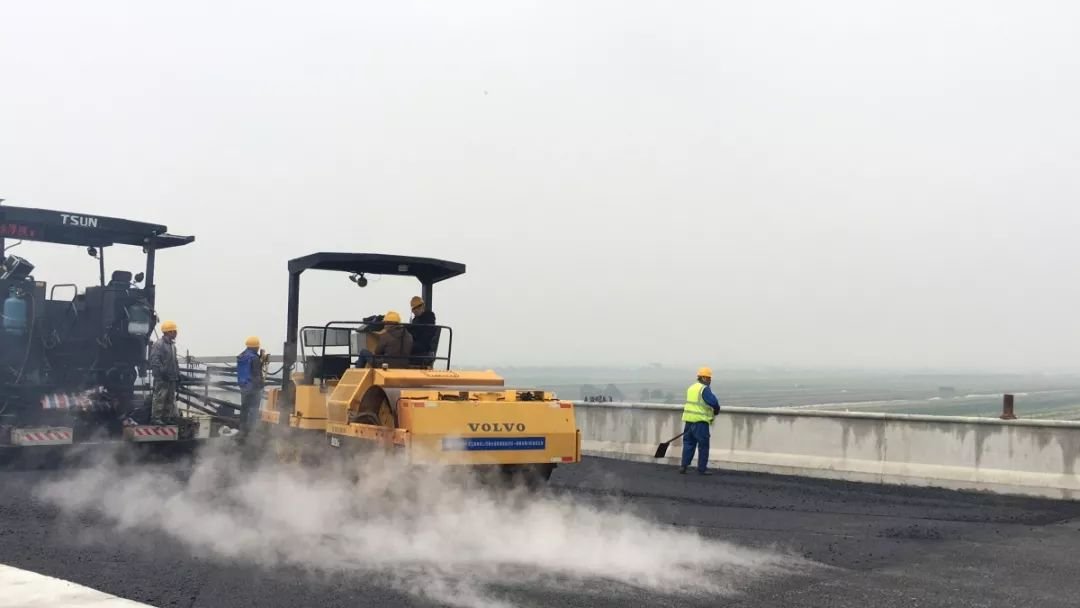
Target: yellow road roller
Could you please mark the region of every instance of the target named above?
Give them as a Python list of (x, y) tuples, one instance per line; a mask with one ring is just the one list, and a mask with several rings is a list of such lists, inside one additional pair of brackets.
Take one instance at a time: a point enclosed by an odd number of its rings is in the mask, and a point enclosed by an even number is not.
[[(289, 261), (287, 327), (281, 388), (271, 388), (259, 414), (261, 431), (269, 431), (278, 445), (321, 458), (338, 451), (380, 447), (399, 451), (408, 463), (418, 465), (453, 465), (491, 468), (530, 480), (548, 480), (557, 465), (580, 462), (580, 432), (575, 423), (573, 404), (545, 390), (505, 387), (504, 379), (494, 372), (452, 368), (453, 330), (448, 326), (435, 324), (425, 311), (433, 309), (433, 285), (465, 273), (464, 264), (435, 259), (381, 254), (319, 252)], [(355, 321), (330, 321), (318, 326), (298, 326), (301, 275), (308, 270), (338, 271), (363, 288), (371, 276), (390, 275), (413, 277), (419, 281), (422, 295), (413, 299), (414, 312), (422, 312), (406, 323), (397, 312), (374, 314)]]

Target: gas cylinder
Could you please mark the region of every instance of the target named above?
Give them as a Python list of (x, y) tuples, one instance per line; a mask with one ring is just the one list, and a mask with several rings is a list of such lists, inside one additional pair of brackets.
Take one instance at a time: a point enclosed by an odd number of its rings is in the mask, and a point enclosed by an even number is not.
[(12, 288), (7, 299), (3, 302), (3, 331), (8, 334), (22, 335), (26, 333), (28, 325), (28, 310), (26, 301), (20, 296), (17, 288)]

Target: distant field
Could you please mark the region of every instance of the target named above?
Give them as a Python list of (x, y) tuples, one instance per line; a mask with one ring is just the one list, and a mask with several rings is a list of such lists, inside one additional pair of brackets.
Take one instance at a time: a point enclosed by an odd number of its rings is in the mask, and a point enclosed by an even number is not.
[[(783, 407), (828, 410), (995, 417), (1000, 415), (1003, 393), (1015, 394), (1015, 413), (1022, 418), (1080, 420), (1080, 375), (1060, 374), (955, 374), (916, 372), (808, 371), (770, 370), (719, 370), (713, 386), (723, 404), (753, 407)], [(687, 378), (687, 370), (661, 367), (627, 368), (498, 367), (462, 364), (462, 368), (493, 369), (503, 375), (511, 386), (541, 388), (554, 391), (562, 398), (581, 399), (589, 396), (606, 395), (622, 401), (682, 403), (684, 391), (693, 378)], [(234, 358), (220, 357), (221, 363), (230, 363)]]
[[(1017, 416), (1027, 418), (1080, 420), (1080, 375), (1010, 374), (949, 374), (866, 372), (798, 372), (773, 370), (719, 372), (713, 387), (724, 404), (753, 407), (791, 407), (813, 409), (967, 416), (1000, 416), (1003, 393), (1014, 393)], [(563, 397), (577, 399), (599, 394), (621, 396), (623, 400), (680, 403), (686, 387), (692, 380), (683, 371), (661, 368), (621, 369), (497, 368), (511, 384), (535, 386), (553, 390)]]

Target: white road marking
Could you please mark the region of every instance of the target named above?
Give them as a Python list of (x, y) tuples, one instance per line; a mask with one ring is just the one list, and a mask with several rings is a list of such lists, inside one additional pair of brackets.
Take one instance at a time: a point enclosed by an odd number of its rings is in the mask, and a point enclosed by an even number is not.
[(153, 608), (148, 605), (124, 599), (67, 581), (0, 564), (0, 608), (38, 608), (46, 606), (60, 608)]

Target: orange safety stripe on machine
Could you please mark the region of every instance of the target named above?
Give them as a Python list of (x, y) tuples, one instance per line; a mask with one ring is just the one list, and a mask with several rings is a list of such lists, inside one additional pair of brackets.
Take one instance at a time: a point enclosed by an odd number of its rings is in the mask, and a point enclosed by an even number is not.
[(22, 435), (23, 441), (33, 442), (67, 440), (71, 440), (71, 433), (67, 431), (44, 431), (42, 432), (27, 432)]
[(176, 427), (160, 426), (138, 426), (131, 428), (131, 433), (136, 436), (153, 436), (174, 437), (177, 435), (177, 431)]

